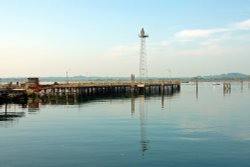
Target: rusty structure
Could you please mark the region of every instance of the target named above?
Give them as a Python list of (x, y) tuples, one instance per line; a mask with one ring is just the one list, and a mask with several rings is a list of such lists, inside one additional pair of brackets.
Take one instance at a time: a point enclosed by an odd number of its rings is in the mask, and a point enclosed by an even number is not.
[(39, 78), (35, 77), (31, 77), (26, 79), (29, 80), (25, 83), (26, 87), (26, 89), (30, 89), (34, 90), (39, 91), (40, 84), (39, 83)]

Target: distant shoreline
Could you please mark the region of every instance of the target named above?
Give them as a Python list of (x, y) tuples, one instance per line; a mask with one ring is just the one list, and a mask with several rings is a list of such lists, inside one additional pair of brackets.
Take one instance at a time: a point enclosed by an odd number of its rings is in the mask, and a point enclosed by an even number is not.
[[(228, 74), (213, 75), (205, 76), (185, 77), (149, 77), (145, 80), (150, 81), (159, 81), (163, 80), (166, 81), (173, 80), (177, 80), (183, 82), (189, 82), (199, 80), (197, 81), (217, 82), (226, 80), (227, 81), (242, 81), (240, 80), (246, 81), (250, 81), (250, 75), (239, 73), (226, 73)], [(73, 82), (86, 82), (90, 81), (94, 82), (111, 81), (129, 81), (132, 79), (129, 77), (108, 77), (88, 76), (72, 76), (67, 78), (65, 77), (39, 77), (40, 82), (46, 83), (63, 82), (68, 82), (66, 81)], [(27, 81), (27, 77), (5, 77), (1, 78), (0, 76), (0, 84), (8, 83), (13, 82), (25, 82)], [(136, 76), (136, 80), (140, 80), (140, 78)]]
[[(181, 82), (193, 82), (197, 81), (202, 82), (218, 82), (229, 81), (231, 82), (250, 81), (250, 78), (220, 78), (212, 79), (194, 78), (149, 78), (145, 81), (177, 81), (177, 80)], [(108, 78), (104, 78), (86, 79), (81, 79), (69, 78), (68, 81), (73, 83), (76, 82), (99, 82), (118, 81), (130, 81), (130, 79), (128, 78), (111, 78), (113, 79)], [(2, 78), (0, 81), (0, 85), (2, 84), (6, 84), (11, 83), (9, 82), (16, 83), (17, 82), (22, 83), (27, 81), (27, 78)], [(67, 81), (66, 79), (58, 78), (49, 79), (39, 78), (40, 79), (40, 83), (47, 84), (52, 84), (56, 82), (61, 83), (66, 83)]]

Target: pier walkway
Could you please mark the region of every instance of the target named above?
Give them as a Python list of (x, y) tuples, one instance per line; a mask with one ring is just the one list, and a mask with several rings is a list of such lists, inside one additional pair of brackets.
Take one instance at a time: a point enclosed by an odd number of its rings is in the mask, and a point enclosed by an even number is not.
[(56, 84), (45, 87), (44, 87), (40, 90), (41, 95), (72, 95), (87, 96), (102, 95), (106, 95), (120, 93), (144, 94), (147, 93), (161, 93), (163, 94), (167, 92), (172, 93), (180, 90), (180, 82), (178, 81), (167, 81), (169, 82), (163, 81), (142, 82), (130, 81), (122, 81), (120, 82), (84, 82), (72, 83)]

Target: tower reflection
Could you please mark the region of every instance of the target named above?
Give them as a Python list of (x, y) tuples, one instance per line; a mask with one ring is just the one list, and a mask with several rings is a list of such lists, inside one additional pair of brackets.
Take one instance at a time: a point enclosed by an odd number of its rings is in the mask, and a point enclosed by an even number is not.
[(144, 158), (145, 151), (149, 150), (148, 149), (149, 140), (147, 138), (147, 115), (148, 117), (147, 112), (147, 105), (145, 99), (146, 98), (142, 95), (143, 96), (138, 96), (139, 104), (139, 108), (140, 124), (140, 130), (141, 138), (140, 142), (141, 146), (141, 153)]

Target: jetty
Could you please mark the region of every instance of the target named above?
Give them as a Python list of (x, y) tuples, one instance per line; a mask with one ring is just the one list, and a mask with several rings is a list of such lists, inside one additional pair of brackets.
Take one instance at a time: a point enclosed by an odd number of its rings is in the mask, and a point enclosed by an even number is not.
[(172, 94), (176, 92), (180, 91), (181, 84), (180, 81), (136, 81), (134, 76), (132, 76), (130, 81), (103, 81), (105, 82), (97, 81), (73, 82), (68, 82), (60, 83), (56, 82), (49, 84), (44, 84), (40, 83), (39, 78), (28, 78), (27, 82), (14, 84), (10, 83), (5, 85), (1, 85), (2, 87), (0, 90), (0, 103), (12, 102), (21, 101), (19, 102), (27, 101), (28, 97), (34, 98), (35, 97), (39, 97), (44, 100), (47, 97), (62, 97), (67, 99), (73, 97), (84, 97), (89, 97), (93, 98), (98, 97), (122, 95), (141, 95), (158, 94), (162, 95), (167, 94)]
[(120, 81), (122, 82), (116, 81), (118, 82), (84, 82), (72, 83), (56, 84), (44, 87), (41, 88), (40, 92), (41, 96), (52, 95), (65, 96), (63, 95), (91, 96), (105, 95), (120, 94), (150, 94), (154, 93), (156, 94), (173, 93), (179, 91), (180, 91), (180, 84), (182, 84), (178, 81), (149, 81), (145, 82), (127, 81)]

